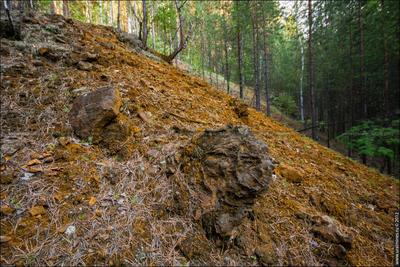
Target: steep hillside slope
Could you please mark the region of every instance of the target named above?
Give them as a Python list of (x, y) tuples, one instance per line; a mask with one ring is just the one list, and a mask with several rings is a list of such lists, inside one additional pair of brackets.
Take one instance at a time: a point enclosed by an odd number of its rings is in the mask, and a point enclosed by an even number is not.
[[(260, 264), (389, 266), (393, 263), (394, 212), (398, 207), (399, 183), (322, 146), (237, 101), (200, 80), (190, 76), (169, 65), (154, 61), (129, 49), (110, 28), (85, 24), (55, 16), (25, 17), (21, 41), (1, 39), (1, 239), (1, 263), (50, 265), (103, 264), (115, 265), (128, 264), (167, 265), (201, 264), (238, 265)], [(257, 138), (265, 142), (276, 166), (267, 190), (255, 197), (247, 217), (240, 216), (240, 225), (223, 237), (207, 232), (204, 221), (190, 203), (197, 203), (197, 179), (202, 171), (192, 156), (206, 129), (222, 129), (227, 125), (246, 125)], [(118, 89), (122, 99), (118, 121), (127, 132), (122, 140), (117, 132), (102, 136), (103, 143), (97, 144), (92, 138), (80, 139), (73, 133), (70, 117), (74, 99), (105, 86)], [(191, 173), (196, 181), (189, 181)]]

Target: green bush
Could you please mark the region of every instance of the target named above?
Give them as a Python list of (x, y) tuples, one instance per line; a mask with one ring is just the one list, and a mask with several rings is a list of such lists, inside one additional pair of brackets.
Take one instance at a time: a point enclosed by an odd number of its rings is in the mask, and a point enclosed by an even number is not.
[(337, 139), (346, 145), (348, 149), (354, 149), (361, 155), (367, 156), (384, 157), (393, 160), (398, 152), (396, 146), (400, 145), (399, 124), (399, 120), (392, 121), (389, 127), (382, 126), (380, 122), (376, 122), (367, 120), (349, 129), (349, 130), (337, 137)]
[(298, 115), (298, 111), (297, 106), (294, 100), (290, 95), (286, 94), (281, 94), (280, 96), (274, 97), (272, 102), (275, 107), (282, 112), (287, 115), (294, 116), (294, 117)]

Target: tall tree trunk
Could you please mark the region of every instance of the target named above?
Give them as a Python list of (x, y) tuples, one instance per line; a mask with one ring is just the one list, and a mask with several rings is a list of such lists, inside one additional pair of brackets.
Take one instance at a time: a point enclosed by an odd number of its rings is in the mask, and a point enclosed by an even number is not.
[(201, 65), (202, 71), (202, 78), (204, 81), (205, 77), (205, 59), (206, 55), (205, 54), (204, 35), (204, 23), (201, 24), (202, 29), (201, 34), (201, 61), (202, 67)]
[(175, 49), (170, 55), (162, 57), (166, 62), (171, 63), (177, 56), (186, 46), (188, 41), (191, 34), (191, 27), (189, 27), (189, 31), (187, 33), (185, 38), (184, 27), (184, 19), (181, 11), (186, 1), (182, 3), (184, 4), (179, 5), (177, 0), (175, 0), (175, 5), (177, 14), (178, 24), (177, 28), (179, 33), (178, 36), (178, 45)]
[[(17, 37), (18, 33), (16, 32), (10, 10), (11, 12), (12, 8), (12, 4), (10, 0), (4, 0), (4, 6), (7, 16), (10, 29), (9, 30), (11, 31), (6, 33), (9, 34), (14, 37)], [(7, 30), (8, 32), (8, 29)]]
[[(351, 129), (354, 125), (355, 121), (354, 115), (355, 113), (354, 108), (355, 110), (354, 91), (354, 76), (353, 55), (353, 38), (351, 22), (350, 20), (349, 25), (349, 55), (350, 75), (350, 105), (349, 109), (350, 115), (350, 127)], [(348, 148), (348, 156), (351, 157), (352, 155), (352, 149)], [(351, 141), (352, 143), (352, 136), (350, 136)]]
[(224, 35), (224, 45), (225, 63), (225, 78), (227, 86), (227, 93), (230, 94), (230, 86), (229, 84), (230, 76), (228, 50), (227, 29), (225, 21), (224, 21), (223, 25)]
[(113, 5), (113, 1), (111, 1), (109, 2), (110, 8), (110, 24), (112, 28), (114, 26), (113, 22), (114, 24), (114, 14)]
[[(258, 33), (257, 16), (256, 11), (257, 13), (257, 9), (255, 8), (256, 10), (253, 11), (252, 18), (252, 25), (253, 45), (253, 57), (254, 77), (254, 85), (255, 95), (256, 101), (255, 106), (258, 111), (261, 109), (260, 93), (259, 82), (259, 65), (258, 44)], [(253, 3), (257, 4), (257, 1)]]
[(99, 0), (99, 14), (100, 24), (103, 24), (103, 4), (102, 0)]
[(88, 23), (92, 23), (91, 16), (91, 2), (88, 0), (86, 0), (85, 8), (85, 12), (86, 13), (85, 15), (87, 24)]
[(56, 13), (55, 3), (54, 0), (51, 0), (50, 3), (50, 14), (52, 14), (52, 15)]
[[(155, 49), (155, 26), (154, 19), (152, 19), (151, 28), (151, 32), (152, 44), (152, 48)], [(156, 2), (154, 1), (151, 6), (151, 17), (154, 18), (154, 4), (156, 4)]]
[(368, 117), (367, 112), (367, 100), (366, 83), (365, 62), (365, 57), (364, 36), (364, 25), (362, 14), (362, 2), (360, 1), (359, 0), (358, 19), (360, 34), (360, 65), (361, 87), (361, 108), (364, 120)]
[(381, 0), (382, 16), (382, 28), (381, 26), (382, 32), (383, 41), (384, 55), (384, 80), (383, 101), (383, 107), (384, 117), (388, 118), (390, 114), (390, 110), (389, 103), (388, 98), (389, 100), (389, 67), (388, 50), (386, 37), (385, 18), (385, 9), (384, 0)]
[(213, 83), (212, 76), (212, 56), (211, 45), (209, 42), (208, 49), (208, 61), (209, 75), (209, 79), (211, 84)]
[(143, 26), (142, 24), (143, 29), (142, 30), (143, 34), (142, 41), (142, 45), (143, 49), (146, 49), (147, 47), (147, 15), (146, 0), (142, 0), (143, 18)]
[(117, 28), (119, 32), (121, 29), (120, 14), (121, 13), (120, 8), (120, 0), (118, 0), (117, 3)]
[(268, 55), (266, 46), (265, 44), (264, 51), (264, 58), (263, 56), (264, 64), (264, 86), (265, 92), (266, 110), (266, 114), (269, 116), (271, 116), (270, 97), (268, 83)]
[[(266, 107), (266, 114), (271, 117), (270, 98), (268, 84), (268, 50), (267, 41), (265, 29), (263, 29), (263, 37), (264, 63), (264, 83)], [(263, 20), (265, 23), (265, 16), (263, 12)]]
[(312, 137), (315, 141), (317, 139), (316, 132), (316, 112), (315, 105), (314, 84), (313, 56), (312, 45), (312, 25), (313, 21), (312, 16), (312, 4), (311, 0), (308, 0), (308, 23), (309, 29), (308, 44), (308, 48), (309, 70), (309, 77), (310, 97), (312, 118)]
[[(20, 18), (22, 19), (24, 12), (24, 3), (22, 0), (20, 3), (19, 1), (19, 6)], [(20, 26), (21, 28), (21, 23)]]
[(63, 0), (63, 16), (66, 17), (70, 17), (70, 15), (69, 4), (67, 0)]
[[(239, 82), (240, 94), (240, 98), (243, 99), (244, 95), (244, 89), (243, 76), (243, 72), (242, 68), (243, 64), (242, 41), (240, 28), (240, 24), (238, 21), (237, 28), (237, 37), (238, 55), (238, 70)], [(234, 3), (238, 3), (237, 1)]]
[(301, 121), (305, 122), (304, 121), (304, 101), (303, 86), (304, 68), (304, 49), (303, 44), (300, 40), (301, 52), (301, 68), (300, 85), (300, 109)]

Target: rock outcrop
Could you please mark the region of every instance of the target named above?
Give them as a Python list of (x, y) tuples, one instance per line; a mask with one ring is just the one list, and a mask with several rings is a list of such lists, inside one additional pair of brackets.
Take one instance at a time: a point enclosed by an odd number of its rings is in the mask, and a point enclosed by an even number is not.
[(323, 251), (326, 255), (325, 256), (327, 259), (327, 265), (332, 266), (343, 265), (347, 252), (351, 249), (352, 245), (352, 238), (347, 234), (339, 227), (340, 224), (336, 220), (326, 215), (321, 216), (315, 216), (311, 219), (314, 225), (311, 230), (315, 237), (317, 237), (320, 241), (320, 250), (316, 250), (317, 255)]
[(129, 128), (121, 120), (119, 111), (122, 101), (118, 90), (111, 87), (103, 87), (91, 92), (80, 96), (75, 99), (69, 116), (72, 127), (77, 136), (94, 144), (101, 144), (112, 150), (115, 146), (115, 142), (119, 143), (127, 138), (129, 134)]
[(181, 186), (177, 187), (176, 198), (179, 209), (188, 210), (194, 210), (194, 218), (201, 221), (204, 230), (209, 239), (234, 237), (235, 228), (241, 224), (244, 219), (250, 216), (253, 204), (256, 197), (267, 190), (270, 181), (273, 174), (274, 165), (268, 153), (267, 145), (255, 137), (246, 126), (229, 126), (219, 130), (208, 130), (199, 136), (193, 138), (191, 144), (184, 148), (182, 154), (177, 156), (182, 164), (182, 169), (190, 189), (188, 190)]
[(76, 135), (83, 139), (92, 139), (93, 143), (99, 143), (101, 140), (101, 133), (105, 127), (115, 120), (119, 113), (119, 109), (121, 105), (121, 98), (117, 89), (110, 87), (103, 87), (92, 92), (81, 96), (75, 99), (70, 114), (70, 122)]

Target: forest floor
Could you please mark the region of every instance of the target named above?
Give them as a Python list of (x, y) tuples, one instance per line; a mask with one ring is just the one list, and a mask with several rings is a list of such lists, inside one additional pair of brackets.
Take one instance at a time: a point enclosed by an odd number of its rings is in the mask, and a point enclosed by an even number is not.
[[(394, 258), (394, 211), (398, 209), (399, 189), (398, 182), (325, 147), (249, 107), (246, 116), (241, 116), (236, 110), (242, 105), (232, 97), (214, 88), (200, 79), (189, 75), (170, 65), (155, 61), (135, 52), (125, 43), (118, 40), (116, 32), (108, 27), (85, 24), (58, 16), (39, 16), (24, 18), (22, 40), (1, 39), (1, 203), (0, 240), (2, 264), (30, 265), (127, 264), (140, 265), (247, 265), (262, 264), (315, 266), (324, 265), (391, 266)], [(257, 198), (252, 209), (252, 216), (242, 222), (235, 237), (226, 242), (207, 238), (196, 215), (190, 211), (172, 212), (170, 207), (175, 205), (176, 179), (183, 188), (190, 186), (179, 174), (174, 181), (168, 175), (167, 160), (189, 144), (192, 137), (208, 129), (216, 129), (229, 125), (247, 125), (257, 138), (268, 145), (269, 153), (278, 164), (275, 170), (276, 177), (266, 192)], [(88, 140), (80, 140), (74, 135), (69, 120), (69, 114), (75, 97), (83, 92), (91, 92), (102, 86), (112, 86), (119, 89), (122, 98), (121, 119), (131, 126), (128, 142), (115, 144), (114, 154)]]

